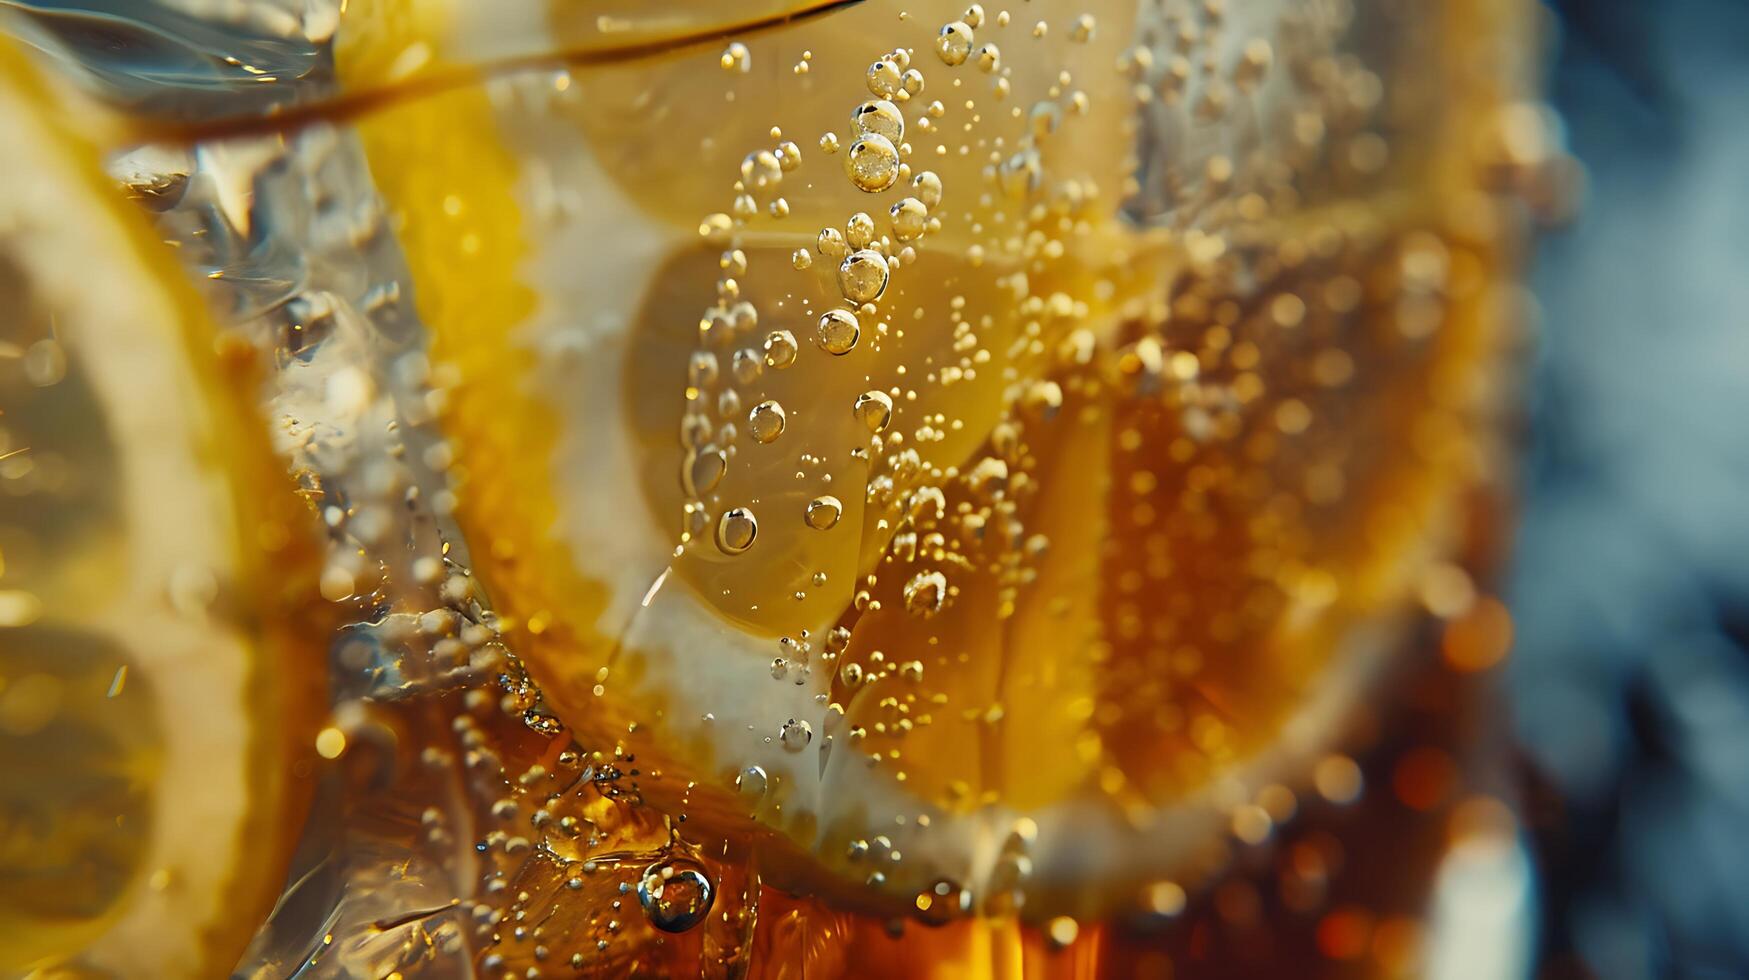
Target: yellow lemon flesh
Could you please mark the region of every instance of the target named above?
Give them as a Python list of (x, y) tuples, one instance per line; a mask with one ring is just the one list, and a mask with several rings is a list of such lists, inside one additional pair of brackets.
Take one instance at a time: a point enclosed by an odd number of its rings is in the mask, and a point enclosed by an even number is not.
[[(292, 753), (310, 742), (292, 722), (308, 712), (312, 667), (286, 627), (286, 600), (309, 580), (284, 525), (300, 508), (252, 421), (244, 377), (220, 377), (209, 323), (176, 269), (100, 175), (94, 152), (65, 130), (36, 76), (9, 50), (0, 50), (0, 269), (0, 589), (0, 973), (42, 969), (86, 975), (198, 976), (228, 971), (276, 896), (298, 813)], [(266, 569), (261, 541), (274, 541), (276, 568)]]
[[(1268, 785), (1300, 785), (1411, 620), (1415, 582), (1462, 544), (1475, 489), (1497, 475), (1490, 414), (1508, 336), (1503, 276), (1513, 237), (1482, 181), (1476, 144), (1524, 85), (1522, 5), (1276, 2), (1155, 8), (1093, 1), (1047, 17), (946, 3), (864, 4), (720, 40), (513, 69), (371, 112), (357, 122), (380, 189), (396, 212), (419, 309), (454, 383), (446, 394), (461, 517), (479, 572), (551, 707), (645, 799), (687, 819), (687, 832), (753, 842), (772, 881), (883, 908), (1021, 910), (1027, 917), (1098, 914), (1163, 881), (1192, 881), (1219, 860), (1229, 812)], [(381, 30), (349, 41), (344, 21), (335, 39), (341, 81), (369, 88), (398, 56)], [(423, 45), (471, 35), (447, 5), (395, 5)], [(515, 7), (561, 39), (565, 5)]]

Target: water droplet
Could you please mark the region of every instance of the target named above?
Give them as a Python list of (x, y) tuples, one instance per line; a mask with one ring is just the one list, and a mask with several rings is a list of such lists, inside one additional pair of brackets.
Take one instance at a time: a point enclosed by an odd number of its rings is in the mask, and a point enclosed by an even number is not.
[(889, 272), (887, 261), (880, 253), (867, 249), (862, 249), (851, 254), (841, 263), (838, 276), (840, 288), (846, 299), (856, 304), (872, 302), (883, 294), (888, 284)]
[(767, 444), (774, 442), (784, 431), (786, 420), (785, 412), (780, 403), (774, 400), (766, 400), (754, 406), (748, 416), (749, 431), (758, 443)]
[(806, 508), (805, 519), (809, 527), (818, 530), (828, 530), (837, 524), (842, 514), (842, 504), (836, 496), (824, 495), (810, 501)]
[(877, 433), (884, 430), (889, 423), (893, 406), (891, 399), (885, 392), (870, 390), (858, 396), (853, 405), (853, 413), (868, 429), (871, 433)]
[(835, 355), (844, 355), (855, 347), (860, 335), (860, 326), (855, 315), (849, 311), (840, 309), (832, 309), (821, 315), (818, 322), (817, 343), (823, 349)]
[(707, 446), (690, 452), (683, 473), (683, 488), (690, 497), (701, 497), (711, 492), (720, 481), (726, 469), (726, 456), (722, 450), (714, 446)]
[(859, 137), (851, 145), (845, 157), (846, 172), (855, 186), (864, 192), (873, 193), (885, 190), (897, 181), (899, 173), (899, 153), (890, 140), (877, 134), (868, 133)]
[(865, 101), (854, 110), (851, 117), (854, 130), (859, 134), (873, 134), (882, 136), (895, 145), (902, 141), (905, 127), (903, 114), (893, 102), (882, 99)]
[(738, 507), (729, 510), (720, 516), (717, 526), (715, 537), (718, 548), (726, 554), (734, 555), (743, 553), (751, 547), (757, 535), (758, 528), (755, 516), (748, 508)]
[(963, 64), (969, 56), (974, 42), (973, 28), (963, 21), (955, 21), (942, 26), (936, 40), (936, 49), (941, 61), (950, 66), (957, 66)]
[(765, 363), (775, 369), (783, 369), (794, 363), (799, 348), (792, 332), (788, 330), (776, 330), (768, 334), (764, 342)]
[(706, 920), (714, 898), (714, 890), (709, 880), (696, 868), (676, 862), (648, 866), (640, 878), (637, 889), (639, 903), (652, 925), (663, 932), (682, 933)]
[(912, 242), (923, 236), (927, 225), (928, 209), (922, 201), (915, 197), (906, 197), (892, 206), (890, 212), (894, 237), (901, 242)]
[(799, 752), (808, 745), (812, 737), (811, 725), (807, 721), (791, 718), (780, 726), (779, 737), (781, 743), (785, 749), (791, 752)]

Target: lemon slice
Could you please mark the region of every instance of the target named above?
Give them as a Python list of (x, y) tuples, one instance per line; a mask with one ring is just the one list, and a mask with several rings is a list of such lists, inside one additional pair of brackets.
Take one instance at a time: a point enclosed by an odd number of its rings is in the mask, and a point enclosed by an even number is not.
[(308, 590), (307, 561), (287, 530), (299, 507), (253, 426), (245, 359), (230, 378), (219, 376), (210, 326), (191, 291), (102, 180), (93, 152), (59, 124), (52, 100), (26, 65), (8, 50), (0, 52), (0, 124), (8, 134), (0, 163), (0, 294), (7, 312), (0, 339), (0, 557), (0, 973), (67, 970), (80, 975), (199, 976), (228, 971), (280, 885), (302, 788), (292, 762), (312, 741), (296, 724), (313, 709), (313, 664), (288, 627), (293, 600)]
[(1497, 286), (1510, 244), (1477, 177), (1472, 142), (1522, 83), (1516, 4), (1440, 4), (1407, 17), (1389, 5), (1281, 2), (1136, 12), (1134, 5), (1093, 3), (1043, 19), (961, 4), (862, 5), (756, 34), (581, 67), (533, 67), (381, 110), (358, 123), (381, 190), (398, 214), (418, 307), (456, 381), (447, 400), (463, 528), (512, 639), (562, 718), (650, 802), (686, 816), (688, 833), (754, 841), (768, 879), (857, 904), (947, 917), (972, 909), (1095, 916), (1222, 865), (1235, 812), (1255, 817), (1259, 792), (1300, 787), (1413, 619), (1413, 582), (1465, 540), (1479, 491), (1495, 474), (1489, 406), (1507, 335)]

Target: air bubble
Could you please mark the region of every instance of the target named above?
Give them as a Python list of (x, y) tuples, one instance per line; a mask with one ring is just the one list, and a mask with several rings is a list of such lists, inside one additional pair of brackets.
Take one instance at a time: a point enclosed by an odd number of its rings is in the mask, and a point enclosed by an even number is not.
[(766, 793), (769, 785), (769, 778), (763, 767), (756, 765), (745, 767), (736, 777), (736, 788), (744, 799), (755, 800), (762, 798)]
[(782, 724), (779, 731), (779, 739), (784, 748), (791, 752), (800, 752), (808, 745), (812, 737), (811, 725), (805, 720), (791, 718)]
[(721, 54), (719, 61), (721, 66), (724, 70), (737, 72), (745, 74), (750, 70), (750, 51), (742, 42), (735, 42), (728, 45)]
[(761, 150), (750, 154), (743, 159), (740, 169), (743, 186), (750, 191), (763, 191), (775, 186), (782, 181), (784, 169), (778, 157), (770, 151)]
[(928, 209), (921, 200), (915, 197), (906, 197), (892, 206), (890, 212), (894, 237), (901, 242), (910, 242), (922, 237), (927, 226)]
[(845, 169), (853, 184), (863, 192), (874, 193), (888, 189), (897, 181), (899, 174), (899, 154), (893, 143), (883, 136), (871, 132), (861, 136), (850, 146), (845, 158)]
[(882, 99), (891, 98), (900, 90), (902, 76), (900, 67), (890, 60), (882, 59), (871, 64), (867, 72), (866, 79), (869, 91)]
[(882, 99), (865, 101), (853, 110), (851, 118), (853, 129), (859, 134), (874, 134), (884, 137), (896, 146), (903, 138), (905, 126), (903, 114), (894, 103)]
[(970, 55), (974, 41), (972, 26), (960, 20), (946, 24), (942, 27), (936, 40), (936, 50), (942, 61), (949, 66), (958, 66), (964, 63)]
[(986, 43), (979, 48), (977, 55), (978, 68), (986, 74), (995, 73), (1000, 67), (1000, 49), (993, 43)]
[(757, 521), (751, 510), (743, 507), (736, 507), (722, 514), (717, 525), (715, 538), (718, 548), (726, 554), (733, 555), (744, 553), (753, 545), (758, 532)]
[(829, 530), (837, 524), (842, 514), (842, 504), (835, 496), (824, 495), (812, 499), (806, 507), (805, 520), (808, 526), (816, 530)]
[(786, 416), (781, 404), (774, 400), (766, 400), (754, 406), (749, 413), (748, 418), (749, 431), (757, 442), (768, 445), (773, 442), (783, 433), (786, 423)]
[(821, 315), (818, 322), (817, 343), (823, 349), (835, 355), (844, 355), (855, 347), (860, 335), (860, 325), (855, 315), (849, 311), (840, 309), (832, 309)]
[(906, 609), (914, 615), (926, 617), (933, 616), (945, 607), (947, 596), (947, 584), (945, 576), (939, 571), (920, 571), (906, 583), (903, 589), (903, 597)]
[(652, 925), (663, 932), (678, 933), (688, 931), (706, 920), (714, 899), (714, 890), (710, 882), (698, 869), (676, 863), (651, 865), (640, 878), (637, 889), (639, 903)]
[(932, 171), (923, 171), (915, 176), (912, 181), (913, 188), (917, 191), (918, 198), (928, 209), (933, 210), (941, 203), (943, 188), (941, 180), (937, 174)]
[(794, 363), (799, 348), (792, 332), (788, 330), (777, 330), (767, 334), (764, 345), (765, 364), (775, 369), (783, 369)]
[(850, 254), (841, 264), (838, 275), (840, 288), (845, 298), (853, 303), (859, 304), (871, 302), (879, 298), (886, 289), (890, 275), (886, 259), (879, 253), (869, 249), (862, 249)]
[(817, 239), (817, 247), (820, 253), (831, 258), (843, 258), (849, 251), (844, 234), (835, 228), (827, 227), (820, 232)]
[(884, 430), (889, 423), (893, 406), (891, 399), (884, 391), (870, 390), (858, 396), (853, 405), (853, 413), (867, 428), (872, 433), (878, 433)]
[(707, 446), (690, 452), (683, 473), (683, 488), (688, 496), (698, 498), (710, 493), (719, 483), (726, 470), (726, 456), (722, 450), (714, 446)]

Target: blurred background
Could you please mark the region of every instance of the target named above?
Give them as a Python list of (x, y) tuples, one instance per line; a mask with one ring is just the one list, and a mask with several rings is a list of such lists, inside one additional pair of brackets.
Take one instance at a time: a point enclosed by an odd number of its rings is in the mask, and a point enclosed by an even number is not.
[(1739, 0), (1549, 0), (1559, 26), (1550, 55), (1549, 97), (1566, 120), (1570, 145), (1590, 173), (1583, 209), (1570, 225), (1545, 237), (1532, 280), (1544, 312), (1520, 541), (1509, 584), (1518, 632), (1508, 685), (1531, 788), (1528, 807), (1542, 873), (1542, 978), (1732, 978), (1749, 976), (1749, 376), (1749, 44), (1749, 4)]

